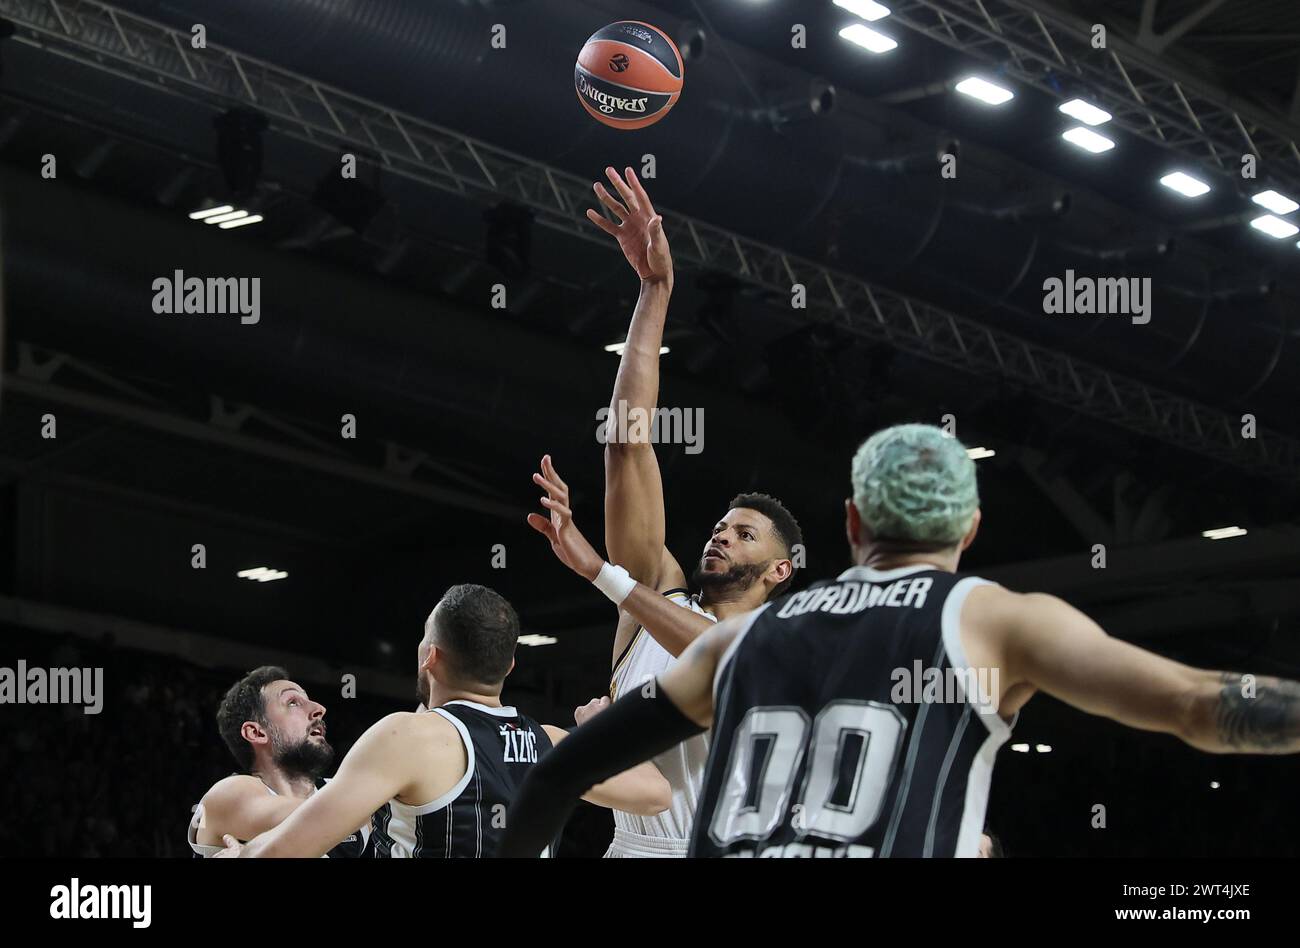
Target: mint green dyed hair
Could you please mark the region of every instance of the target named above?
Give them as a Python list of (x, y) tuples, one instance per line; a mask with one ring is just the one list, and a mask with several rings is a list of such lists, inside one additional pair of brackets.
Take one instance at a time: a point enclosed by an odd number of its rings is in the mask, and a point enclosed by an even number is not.
[(979, 502), (975, 466), (961, 443), (935, 426), (920, 424), (903, 424), (877, 431), (862, 444), (853, 458), (851, 475), (854, 502), (871, 536), (884, 540), (909, 541), (938, 547), (955, 545), (967, 534)]

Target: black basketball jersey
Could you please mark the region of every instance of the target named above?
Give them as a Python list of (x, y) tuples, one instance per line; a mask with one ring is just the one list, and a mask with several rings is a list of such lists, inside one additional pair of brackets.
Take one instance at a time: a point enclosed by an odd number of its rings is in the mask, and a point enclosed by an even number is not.
[(446, 717), (457, 729), (466, 748), (467, 770), (459, 782), (442, 797), (421, 806), (410, 806), (393, 799), (374, 815), (372, 823), (373, 854), (377, 858), (480, 858), (495, 852), (504, 829), (506, 810), (531, 768), (553, 745), (541, 725), (510, 707), (492, 707), (464, 700), (455, 700), (429, 711)]
[(720, 661), (714, 684), (714, 734), (690, 847), (692, 856), (806, 856), (915, 857), (976, 855), (985, 814), (994, 756), (1012, 729), (992, 708), (999, 687), (993, 670), (970, 669), (959, 638), (957, 617), (969, 590), (988, 581), (918, 566), (881, 572), (864, 567), (851, 568), (834, 581), (778, 599), (756, 612)]

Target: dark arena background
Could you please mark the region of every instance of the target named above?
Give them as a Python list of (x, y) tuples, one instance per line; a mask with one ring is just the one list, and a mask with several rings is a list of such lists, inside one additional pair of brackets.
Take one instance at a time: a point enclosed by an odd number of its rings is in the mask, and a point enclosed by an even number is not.
[[(976, 456), (984, 526), (960, 567), (1013, 589), (1059, 595), (1118, 638), (1193, 666), (1300, 677), (1300, 246), (1300, 5), (1290, 0), (884, 0), (888, 15), (828, 0), (0, 0), (0, 182), (4, 296), (0, 406), (0, 666), (103, 669), (102, 706), (0, 705), (0, 857), (190, 859), (185, 827), (207, 787), (236, 769), (214, 723), (221, 693), (253, 666), (280, 663), (325, 706), (338, 759), (374, 720), (416, 706), (415, 655), (426, 616), (449, 585), (481, 582), (512, 601), (525, 633), (502, 698), (541, 721), (573, 728), (575, 707), (608, 692), (615, 608), (563, 565), (524, 519), (539, 508), (531, 474), (549, 453), (571, 486), (575, 520), (600, 549), (605, 467), (597, 413), (607, 405), (639, 285), (615, 243), (583, 216), (606, 166), (634, 168), (662, 216), (677, 275), (664, 336), (659, 401), (702, 418), (698, 443), (659, 443), (670, 551), (691, 566), (732, 496), (752, 489), (780, 496), (805, 531), (795, 590), (849, 565), (843, 514), (853, 452), (870, 432), (905, 421), (947, 426)], [(1135, 731), (1037, 695), (998, 754), (986, 822), (1008, 857), (1298, 857), (1297, 758), (1200, 753), (1170, 736)], [(571, 76), (581, 44), (606, 23), (651, 22), (676, 41), (686, 66), (682, 97), (658, 123), (634, 130), (606, 127), (575, 102)], [(259, 281), (255, 312), (175, 313), (171, 285), (191, 277)], [(1053, 309), (1051, 287), (1085, 279), (1133, 286), (1120, 312)], [(610, 813), (583, 803), (569, 822), (558, 855), (598, 858), (611, 839)], [(993, 105), (956, 86), (972, 76), (1015, 95)], [(1110, 113), (1094, 127), (1060, 110), (1075, 99)], [(1089, 904), (1120, 907), (1118, 882)]]

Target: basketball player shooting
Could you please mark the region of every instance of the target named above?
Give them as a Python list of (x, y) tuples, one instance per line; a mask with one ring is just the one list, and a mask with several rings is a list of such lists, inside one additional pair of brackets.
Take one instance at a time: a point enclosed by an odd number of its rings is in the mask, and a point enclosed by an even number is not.
[[(672, 258), (662, 221), (632, 168), (626, 168), (623, 177), (611, 167), (605, 170), (617, 198), (598, 182), (593, 185), (598, 198), (617, 220), (613, 223), (591, 208), (586, 217), (616, 240), (642, 284), (630, 325), (610, 404), (605, 445), (605, 545), (610, 564), (603, 564), (593, 582), (620, 608), (636, 581), (677, 607), (647, 634), (632, 612), (621, 610), (615, 634), (610, 692), (612, 698), (664, 672), (681, 652), (717, 619), (751, 610), (789, 586), (793, 577), (792, 553), (801, 538), (797, 522), (777, 499), (764, 494), (739, 494), (711, 531), (691, 581), (697, 593), (691, 594), (682, 568), (665, 546), (666, 522), (663, 483), (649, 433), (658, 401), (660, 347), (674, 279)], [(707, 743), (700, 737), (661, 755), (655, 762), (673, 787), (673, 802), (666, 813), (650, 819), (615, 810), (615, 834), (607, 856), (678, 857), (686, 855), (691, 822), (707, 752)], [(560, 481), (547, 457), (541, 475), (554, 482)]]
[[(323, 855), (372, 815), (373, 853), (378, 858), (478, 858), (491, 853), (511, 817), (508, 808), (529, 769), (568, 734), (562, 728), (539, 724), (499, 700), (505, 679), (513, 667), (520, 622), (510, 602), (486, 587), (468, 584), (451, 587), (428, 617), (417, 653), (417, 682), (420, 700), (428, 712), (398, 712), (385, 717), (368, 729), (346, 755), (333, 779), (275, 827), (241, 845), (229, 834), (220, 857), (302, 857)], [(668, 783), (653, 765), (646, 762), (584, 793), (588, 801), (650, 816), (665, 809), (671, 799)]]
[[(324, 784), (323, 776), (333, 764), (334, 752), (326, 738), (325, 707), (311, 700), (304, 689), (291, 680), (283, 667), (264, 666), (250, 672), (227, 691), (218, 709), (217, 722), (222, 737), (244, 773), (232, 775), (214, 783), (196, 808), (188, 829), (188, 843), (197, 857), (211, 857), (223, 851), (223, 835), (245, 841), (276, 827)], [(371, 829), (368, 817), (325, 853), (332, 858), (361, 857)]]
[[(627, 693), (529, 775), (500, 855), (533, 855), (583, 787), (713, 727), (714, 738), (691, 841), (692, 856), (977, 856), (996, 750), (1008, 739), (1020, 708), (1040, 689), (1079, 709), (1134, 728), (1174, 735), (1195, 748), (1212, 753), (1300, 753), (1300, 682), (1192, 668), (1112, 638), (1086, 616), (1053, 595), (1014, 593), (982, 578), (956, 575), (961, 555), (974, 540), (981, 520), (974, 465), (959, 442), (930, 425), (901, 425), (878, 432), (861, 445), (852, 464), (852, 496), (845, 502), (845, 528), (855, 564), (835, 579), (719, 623), (696, 640), (654, 685)], [(901, 691), (900, 684), (919, 666), (944, 687)]]

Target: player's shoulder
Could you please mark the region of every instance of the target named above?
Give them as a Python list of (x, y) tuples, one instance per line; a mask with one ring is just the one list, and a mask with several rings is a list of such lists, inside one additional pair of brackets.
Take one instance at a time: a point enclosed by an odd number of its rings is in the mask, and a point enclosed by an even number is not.
[(963, 605), (962, 618), (964, 624), (995, 625), (1005, 627), (1015, 626), (1036, 614), (1056, 608), (1064, 603), (1054, 595), (1038, 592), (1016, 592), (996, 583), (984, 582), (977, 585), (970, 590)]
[(219, 813), (226, 811), (252, 796), (268, 794), (268, 788), (259, 778), (245, 774), (235, 774), (224, 778), (213, 785), (204, 795), (200, 802), (207, 813)]

